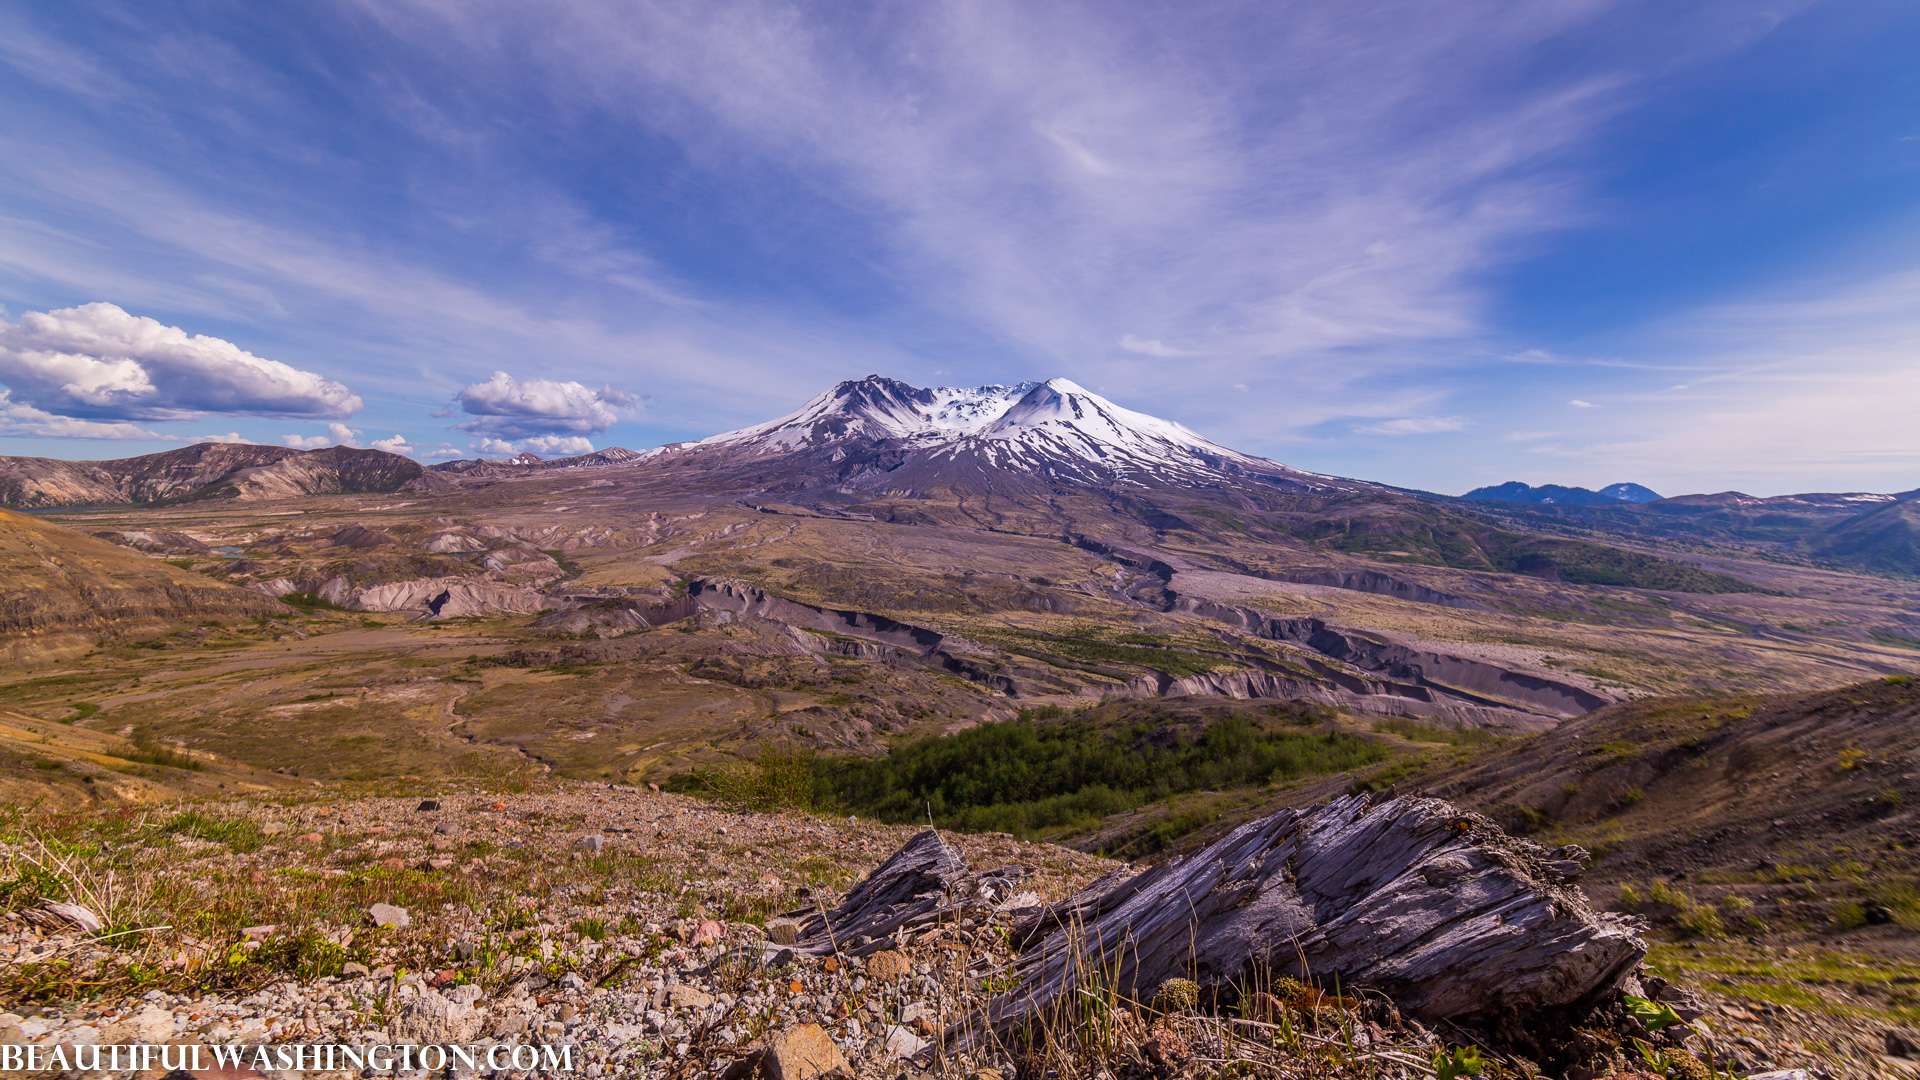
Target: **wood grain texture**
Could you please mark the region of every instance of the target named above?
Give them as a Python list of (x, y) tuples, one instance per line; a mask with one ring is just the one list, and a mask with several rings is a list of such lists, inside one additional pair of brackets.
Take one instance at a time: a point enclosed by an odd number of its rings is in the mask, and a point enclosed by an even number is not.
[(1305, 811), (1284, 811), (1245, 825), (1201, 852), (1130, 877), (1110, 876), (1030, 919), (1015, 931), (1028, 950), (1015, 969), (1020, 984), (948, 1031), (961, 1043), (1055, 1015), (1092, 973), (1123, 997), (1146, 1001), (1167, 978), (1193, 978), (1207, 991), (1232, 1000), (1243, 980), (1261, 971), (1385, 993), (1406, 1013), (1431, 1020), (1534, 1013), (1606, 994), (1637, 965), (1647, 950), (1631, 918), (1597, 912), (1571, 882), (1586, 854), (1576, 848), (1551, 852), (1437, 799), (1397, 798), (1376, 802), (1361, 794)]

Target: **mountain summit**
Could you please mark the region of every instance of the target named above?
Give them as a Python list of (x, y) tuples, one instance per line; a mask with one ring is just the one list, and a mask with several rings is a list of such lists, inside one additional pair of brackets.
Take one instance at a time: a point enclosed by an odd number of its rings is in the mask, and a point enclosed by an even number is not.
[(958, 481), (981, 481), (998, 474), (1083, 483), (1146, 486), (1215, 483), (1226, 477), (1257, 478), (1303, 490), (1340, 486), (1337, 482), (1221, 446), (1174, 422), (1128, 410), (1064, 378), (968, 388), (919, 388), (877, 374), (861, 380), (841, 382), (783, 417), (695, 442), (665, 447), (657, 453), (750, 460), (801, 455), (832, 467), (837, 482), (888, 477), (915, 487)]
[(1466, 493), (1462, 498), (1490, 501), (1579, 506), (1613, 505), (1621, 503), (1641, 504), (1659, 501), (1664, 497), (1637, 483), (1616, 483), (1596, 491), (1580, 487), (1570, 487), (1552, 484), (1535, 487), (1519, 481), (1511, 481), (1500, 485), (1477, 488)]

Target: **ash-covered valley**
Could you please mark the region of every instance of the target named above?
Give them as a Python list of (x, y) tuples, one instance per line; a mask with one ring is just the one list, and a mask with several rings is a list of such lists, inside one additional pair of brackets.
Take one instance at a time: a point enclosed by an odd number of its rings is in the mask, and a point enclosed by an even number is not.
[[(1800, 525), (1672, 500), (1563, 509), (1447, 499), (1298, 470), (1220, 446), (1172, 422), (1128, 411), (1063, 380), (964, 390), (918, 388), (875, 376), (832, 388), (786, 417), (698, 442), (556, 460), (464, 461), (424, 468), (392, 455), (205, 444), (124, 462), (0, 461), (0, 545), (9, 565), (0, 612), (0, 791), (79, 837), (155, 807), (218, 802), (206, 824), (127, 834), (222, 844), (219, 821), (256, 821), (287, 807), (305, 829), (322, 803), (351, 807), (314, 849), (277, 837), (236, 855), (252, 875), (277, 852), (365, 891), (491, 873), (488, 851), (463, 861), (356, 839), (398, 811), (360, 799), (457, 791), (476, 807), (497, 793), (688, 792), (741, 812), (847, 812), (1166, 866), (1247, 821), (1335, 798), (1437, 792), (1496, 827), (1595, 856), (1586, 878), (1595, 907), (1651, 921), (1653, 971), (1751, 1019), (1759, 1048), (1708, 1035), (1723, 1061), (1819, 1065), (1840, 1051), (1787, 1047), (1797, 1011), (1857, 1055), (1915, 1008), (1902, 992), (1920, 886), (1905, 854), (1914, 785), (1907, 680), (1920, 666), (1920, 586), (1902, 561), (1904, 497), (1814, 505)], [(621, 939), (640, 955), (675, 933), (686, 969), (711, 968), (726, 935), (804, 901), (777, 867), (778, 888), (716, 872), (650, 883)], [(852, 979), (806, 969), (807, 1016), (827, 1029), (853, 1070), (894, 1076), (885, 1041), (900, 1019), (862, 1025)], [(633, 1070), (677, 1070), (716, 999), (710, 979), (687, 1014), (632, 1020)], [(504, 998), (536, 1029), (564, 1004), (586, 1016), (598, 992), (542, 995), (518, 968), (476, 967), (471, 953), (445, 969)], [(538, 905), (600, 821), (587, 809), (563, 844), (515, 852), (531, 874), (486, 904)], [(1763, 959), (1781, 947), (1860, 964), (1853, 991), (1809, 990), (1812, 969)], [(1142, 1000), (1132, 1068), (1179, 1072), (1207, 1054), (1150, 1053), (1154, 1014)], [(1442, 1045), (1385, 1025), (1378, 1045), (1422, 1065)], [(745, 1027), (728, 1020), (733, 1042), (701, 1042), (717, 1072), (749, 1058)], [(83, 993), (74, 983), (10, 986), (22, 1005)], [(407, 967), (440, 946), (424, 937), (370, 958)], [(682, 969), (653, 957), (639, 963), (667, 1001)], [(819, 872), (849, 887), (885, 853)], [(8, 850), (17, 881), (33, 833), (20, 817)], [(595, 940), (534, 914), (538, 940)], [(923, 994), (944, 1018), (970, 982)], [(1623, 1070), (1637, 1059), (1624, 1036), (1602, 1058)], [(1805, 820), (1809, 792), (1848, 791)], [(1584, 1053), (1555, 1043), (1561, 1075)]]

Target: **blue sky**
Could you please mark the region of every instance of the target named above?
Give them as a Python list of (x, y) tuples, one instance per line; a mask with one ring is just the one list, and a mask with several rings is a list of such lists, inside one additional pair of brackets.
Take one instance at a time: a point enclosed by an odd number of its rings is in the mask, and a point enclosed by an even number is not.
[(422, 457), (659, 444), (769, 419), (838, 379), (879, 372), (922, 384), (962, 385), (1062, 376), (1239, 448), (1318, 470), (1453, 493), (1504, 479), (1692, 491), (1908, 490), (1920, 484), (1920, 6), (1900, 1), (1670, 4), (1586, 0), (1300, 3), (495, 3), (482, 0), (305, 3), (0, 4), (0, 453), (99, 458), (145, 453), (199, 437), (387, 446)]

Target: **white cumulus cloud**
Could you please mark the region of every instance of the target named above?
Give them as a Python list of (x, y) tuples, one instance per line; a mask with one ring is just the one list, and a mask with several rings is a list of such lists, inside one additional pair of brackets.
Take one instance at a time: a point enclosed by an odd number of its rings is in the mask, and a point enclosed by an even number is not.
[(329, 435), (334, 443), (355, 448), (361, 448), (361, 443), (357, 440), (362, 433), (359, 429), (352, 429), (343, 423), (335, 422), (328, 425)]
[(374, 440), (371, 444), (372, 448), (394, 454), (412, 454), (415, 448), (401, 435), (397, 433), (389, 438)]
[(18, 324), (0, 323), (0, 377), (17, 402), (53, 415), (103, 421), (192, 419), (209, 414), (297, 417), (347, 417), (362, 407), (361, 398), (345, 386), (316, 374), (256, 356), (225, 340), (187, 332), (146, 317), (135, 316), (110, 303), (98, 302), (71, 308), (26, 313)]
[(637, 398), (607, 386), (595, 389), (577, 382), (540, 379), (518, 380), (504, 372), (496, 371), (488, 381), (465, 386), (454, 398), (454, 404), (475, 419), (458, 426), (465, 431), (504, 440), (563, 435), (583, 436), (603, 432), (639, 405)]
[(1573, 399), (1569, 401), (1569, 405), (1576, 408), (1587, 409), (1599, 407), (1594, 403), (1579, 399)]
[(579, 436), (542, 436), (523, 440), (519, 443), (520, 449), (545, 456), (572, 456), (591, 453), (596, 449), (588, 438)]
[(282, 436), (284, 444), (290, 447), (304, 450), (321, 449), (331, 444), (332, 440), (325, 436), (303, 436), (296, 434), (288, 434)]

